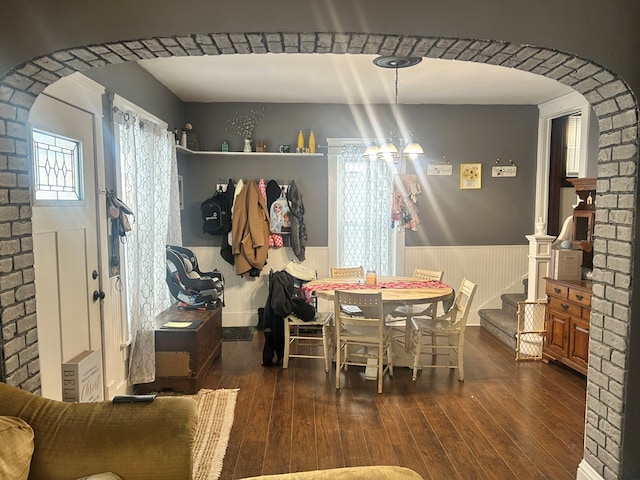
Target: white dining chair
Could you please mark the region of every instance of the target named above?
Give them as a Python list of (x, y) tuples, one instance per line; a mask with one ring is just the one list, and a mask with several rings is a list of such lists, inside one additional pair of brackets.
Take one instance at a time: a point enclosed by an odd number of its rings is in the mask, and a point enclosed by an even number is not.
[[(390, 312), (390, 318), (387, 319), (387, 324), (392, 327), (394, 331), (392, 335), (394, 339), (404, 346), (407, 351), (410, 347), (409, 343), (411, 330), (409, 323), (412, 315), (436, 317), (438, 302), (433, 303), (414, 305), (400, 305)], [(415, 268), (414, 273), (412, 278), (416, 280), (429, 281), (437, 281), (441, 282), (444, 274), (444, 271), (439, 271), (419, 268)]]
[[(285, 319), (283, 368), (288, 368), (290, 358), (320, 358), (324, 359), (325, 371), (329, 372), (330, 364), (332, 359), (333, 347), (333, 312), (317, 312), (314, 318), (309, 321), (304, 321), (292, 314), (288, 315)], [(322, 355), (317, 353), (318, 347), (322, 347)]]
[[(464, 278), (457, 293), (454, 305), (449, 312), (435, 318), (424, 316), (411, 316), (411, 348), (414, 358), (412, 379), (416, 381), (417, 373), (420, 368), (457, 368), (460, 382), (464, 380), (464, 336), (468, 317), (473, 299), (478, 285)], [(447, 365), (439, 364), (436, 358), (444, 353), (450, 358)], [(443, 336), (446, 340), (446, 345), (438, 345), (437, 340)], [(422, 358), (427, 355), (432, 359), (430, 363), (423, 362)], [(424, 343), (425, 339), (429, 339), (429, 344)]]
[(330, 270), (331, 278), (364, 278), (364, 269), (362, 265), (357, 267), (331, 267)]
[[(390, 329), (385, 323), (384, 319), (382, 293), (366, 293), (354, 291), (343, 291), (337, 290), (335, 294), (334, 307), (336, 347), (335, 351), (336, 371), (336, 389), (340, 389), (341, 378), (340, 373), (342, 369), (347, 370), (348, 366), (354, 366), (371, 367), (374, 363), (377, 370), (377, 384), (378, 393), (382, 393), (384, 374), (388, 372), (393, 377), (393, 359)], [(357, 307), (362, 313), (350, 314), (345, 312), (351, 306)]]

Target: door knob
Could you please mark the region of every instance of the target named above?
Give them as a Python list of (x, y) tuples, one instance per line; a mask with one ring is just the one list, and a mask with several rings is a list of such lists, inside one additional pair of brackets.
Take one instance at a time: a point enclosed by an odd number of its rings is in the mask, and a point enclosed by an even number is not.
[(103, 300), (105, 297), (105, 293), (102, 291), (94, 291), (93, 294), (93, 300), (94, 302), (98, 300), (98, 299)]

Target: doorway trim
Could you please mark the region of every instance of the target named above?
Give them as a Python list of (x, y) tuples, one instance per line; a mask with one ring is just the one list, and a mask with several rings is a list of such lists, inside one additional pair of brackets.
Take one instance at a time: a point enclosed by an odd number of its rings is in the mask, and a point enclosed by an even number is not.
[(551, 129), (552, 121), (556, 118), (579, 112), (581, 116), (581, 127), (580, 152), (580, 164), (579, 177), (585, 177), (587, 172), (588, 136), (591, 113), (591, 108), (586, 98), (577, 92), (573, 92), (539, 105), (538, 137), (536, 181), (535, 218), (537, 222), (541, 221), (547, 224), (548, 205), (551, 137)]

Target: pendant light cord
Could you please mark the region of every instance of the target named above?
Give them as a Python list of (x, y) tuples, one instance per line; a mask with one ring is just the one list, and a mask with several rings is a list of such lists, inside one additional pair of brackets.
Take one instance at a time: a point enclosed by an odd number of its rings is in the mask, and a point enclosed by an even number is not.
[(400, 143), (400, 148), (402, 148), (402, 143), (400, 139), (399, 127), (398, 120), (398, 79), (399, 75), (398, 70), (398, 66), (396, 63), (395, 72), (395, 103), (394, 122), (396, 130), (395, 133), (396, 137)]

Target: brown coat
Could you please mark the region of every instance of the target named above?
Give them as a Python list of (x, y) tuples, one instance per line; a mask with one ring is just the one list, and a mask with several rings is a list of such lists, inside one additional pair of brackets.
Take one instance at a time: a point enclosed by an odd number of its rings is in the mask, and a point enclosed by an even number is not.
[(264, 267), (268, 255), (270, 230), (269, 225), (269, 216), (266, 204), (266, 200), (260, 192), (254, 181), (250, 179), (235, 199), (233, 210), (232, 237), (232, 249), (235, 261), (236, 274), (243, 276), (253, 268), (260, 270)]

